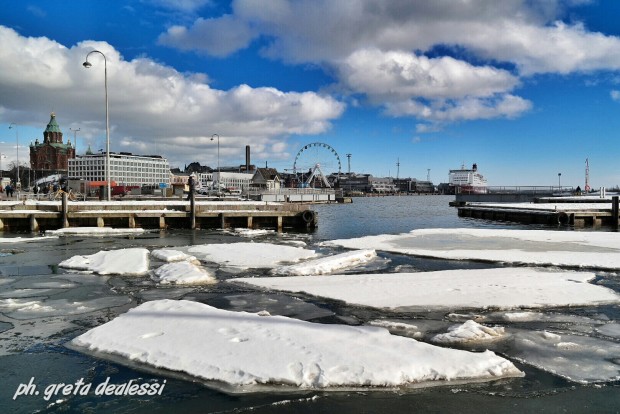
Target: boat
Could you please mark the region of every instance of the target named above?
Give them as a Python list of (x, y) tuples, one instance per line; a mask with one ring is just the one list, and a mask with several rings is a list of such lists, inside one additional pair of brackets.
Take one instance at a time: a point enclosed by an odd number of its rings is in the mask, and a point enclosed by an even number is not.
[(487, 194), (487, 181), (482, 174), (478, 173), (478, 168), (476, 163), (474, 163), (471, 169), (466, 169), (464, 163), (460, 169), (449, 170), (449, 186), (453, 189), (455, 194)]

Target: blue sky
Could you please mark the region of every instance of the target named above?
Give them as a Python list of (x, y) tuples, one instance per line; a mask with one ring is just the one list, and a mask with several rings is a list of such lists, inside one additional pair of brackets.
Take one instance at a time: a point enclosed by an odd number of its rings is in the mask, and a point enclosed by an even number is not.
[[(67, 140), (77, 132), (79, 154), (89, 145), (96, 151), (105, 147), (103, 59), (91, 54), (92, 69), (81, 67), (87, 53), (97, 48), (107, 56), (112, 151), (165, 155), (175, 167), (195, 161), (215, 167), (218, 151), (212, 135), (220, 135), (220, 165), (243, 164), (246, 144), (252, 147), (252, 163), (290, 170), (299, 150), (308, 143), (325, 142), (339, 153), (344, 173), (347, 169), (347, 154), (351, 154), (351, 171), (375, 175), (426, 178), (428, 170), (434, 183), (447, 181), (449, 169), (476, 163), (491, 185), (557, 185), (560, 172), (562, 185), (584, 186), (585, 160), (589, 158), (591, 187), (620, 185), (619, 155), (620, 107), (620, 2), (609, 0), (412, 1), (354, 0), (241, 0), (229, 2), (204, 0), (22, 1), (0, 0), (0, 152), (7, 155), (3, 167), (17, 158), (15, 129), (7, 128), (12, 123), (18, 124), (20, 163), (27, 160), (29, 143), (40, 138), (53, 110)], [(330, 173), (336, 168), (330, 154), (304, 152), (298, 162), (303, 168), (320, 161)]]

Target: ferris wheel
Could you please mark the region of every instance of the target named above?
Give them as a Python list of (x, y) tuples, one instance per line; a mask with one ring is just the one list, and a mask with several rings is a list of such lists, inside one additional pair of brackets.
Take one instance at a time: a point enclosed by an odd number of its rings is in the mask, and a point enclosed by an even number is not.
[(321, 179), (327, 187), (332, 187), (323, 172), (332, 173), (337, 169), (338, 176), (340, 176), (341, 170), (341, 161), (339, 156), (335, 149), (326, 143), (314, 142), (303, 146), (298, 152), (295, 158), (293, 169), (293, 174), (309, 172), (309, 177), (303, 180), (306, 186), (315, 179)]

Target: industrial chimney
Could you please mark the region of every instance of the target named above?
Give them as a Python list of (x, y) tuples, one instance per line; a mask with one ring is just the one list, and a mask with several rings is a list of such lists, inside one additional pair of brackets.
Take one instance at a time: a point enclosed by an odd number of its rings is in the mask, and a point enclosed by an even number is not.
[(248, 145), (246, 145), (246, 172), (250, 172), (250, 146)]

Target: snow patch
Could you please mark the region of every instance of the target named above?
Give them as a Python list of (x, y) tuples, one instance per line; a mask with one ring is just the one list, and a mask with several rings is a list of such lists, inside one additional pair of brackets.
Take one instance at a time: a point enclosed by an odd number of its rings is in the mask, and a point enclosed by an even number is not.
[(152, 273), (154, 280), (162, 284), (212, 284), (216, 282), (214, 274), (192, 263), (185, 261), (168, 263), (154, 270)]
[(362, 265), (371, 261), (377, 257), (375, 250), (357, 250), (335, 255), (324, 257), (310, 261), (292, 265), (278, 267), (272, 270), (272, 274), (279, 275), (312, 275), (327, 274), (336, 271), (350, 268)]
[[(144, 303), (111, 321), (87, 332), (71, 341), (74, 346), (106, 354), (112, 354), (157, 367), (183, 372), (202, 379), (222, 382), (236, 386), (262, 384), (327, 389), (338, 387), (395, 387), (439, 381), (476, 381), (524, 375), (511, 362), (489, 351), (476, 353), (438, 347), (408, 338), (391, 335), (383, 328), (311, 323), (280, 316), (263, 316), (242, 312), (233, 312), (217, 309), (201, 303), (186, 301), (159, 300)], [(157, 327), (156, 340), (152, 340), (153, 326)]]
[(473, 320), (469, 320), (463, 324), (450, 327), (447, 333), (435, 335), (431, 340), (432, 342), (446, 344), (460, 344), (472, 342), (477, 342), (495, 340), (502, 338), (505, 333), (504, 327), (489, 327), (479, 324)]
[(77, 270), (93, 272), (102, 275), (115, 274), (136, 276), (148, 274), (149, 266), (149, 250), (142, 248), (129, 248), (109, 251), (101, 251), (92, 255), (80, 256), (74, 256), (60, 263), (59, 266), (66, 268)]
[(245, 242), (243, 243), (221, 244), (213, 244), (194, 246), (188, 249), (189, 253), (196, 255), (200, 260), (214, 262), (226, 266), (246, 269), (251, 268), (271, 268), (283, 263), (290, 262), (296, 262), (300, 260), (315, 257), (316, 255), (315, 251), (297, 247), (266, 243), (259, 243)]

